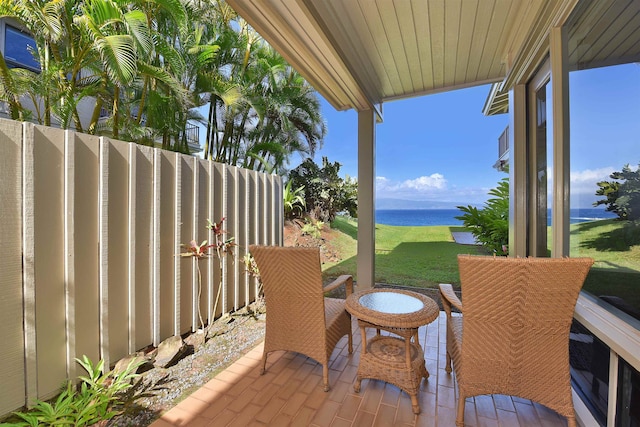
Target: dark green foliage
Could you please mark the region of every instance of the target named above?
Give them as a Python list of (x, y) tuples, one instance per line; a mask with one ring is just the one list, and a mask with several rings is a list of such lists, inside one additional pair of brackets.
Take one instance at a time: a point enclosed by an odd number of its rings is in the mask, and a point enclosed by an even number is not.
[(116, 408), (122, 405), (126, 395), (126, 391), (133, 387), (132, 381), (139, 376), (135, 373), (141, 362), (132, 362), (124, 371), (117, 373), (113, 371), (103, 373), (104, 364), (101, 360), (96, 366), (84, 355), (82, 360), (76, 359), (79, 364), (84, 368), (88, 375), (79, 377), (80, 383), (76, 386), (72, 381), (68, 381), (56, 399), (50, 402), (38, 401), (34, 404), (33, 408), (27, 412), (18, 412), (14, 414), (21, 421), (1, 423), (0, 426), (73, 426), (77, 427), (93, 425), (101, 421), (108, 420), (121, 413)]
[(324, 156), (322, 167), (318, 166), (311, 158), (307, 158), (296, 168), (289, 173), (289, 181), (293, 188), (304, 187), (304, 197), (307, 213), (316, 219), (325, 222), (331, 222), (338, 212), (347, 212), (353, 217), (357, 217), (357, 182), (348, 177), (344, 179), (340, 178), (339, 173), (341, 165), (337, 162), (330, 163)]
[(284, 214), (286, 219), (293, 219), (298, 215), (304, 213), (305, 205), (305, 200), (303, 196), (304, 192), (304, 186), (292, 190), (292, 181), (290, 181), (285, 185), (283, 193), (284, 209)]
[(503, 255), (508, 255), (509, 215), (509, 182), (508, 178), (503, 178), (498, 184), (496, 188), (489, 191), (489, 195), (494, 196), (487, 201), (483, 209), (479, 209), (470, 205), (466, 206), (457, 206), (464, 214), (455, 218), (463, 221), (465, 227), (471, 230), (476, 239), (486, 248), (494, 254)]
[(593, 206), (606, 205), (606, 210), (615, 213), (622, 220), (633, 220), (640, 219), (640, 164), (634, 172), (628, 164), (623, 167), (622, 171), (613, 172), (609, 177), (615, 181), (603, 181), (596, 183), (600, 188), (594, 193), (598, 196), (603, 196), (606, 198), (595, 201)]

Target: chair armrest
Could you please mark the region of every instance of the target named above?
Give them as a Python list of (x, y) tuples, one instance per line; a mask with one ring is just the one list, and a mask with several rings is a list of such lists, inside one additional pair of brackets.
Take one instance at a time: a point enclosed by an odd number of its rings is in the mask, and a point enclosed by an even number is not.
[(444, 310), (449, 316), (451, 313), (451, 306), (456, 307), (461, 313), (463, 310), (462, 303), (455, 293), (451, 284), (440, 284), (439, 287)]
[(341, 275), (336, 279), (325, 287), (323, 288), (323, 292), (328, 292), (335, 289), (344, 284), (345, 284), (346, 288), (346, 295), (347, 297), (353, 293), (353, 277), (350, 275)]

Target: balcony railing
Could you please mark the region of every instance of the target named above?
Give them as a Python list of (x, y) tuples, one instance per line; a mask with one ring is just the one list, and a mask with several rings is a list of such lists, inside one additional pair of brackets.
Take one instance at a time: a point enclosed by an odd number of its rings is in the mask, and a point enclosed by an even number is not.
[[(640, 367), (640, 321), (586, 293), (581, 293), (577, 304), (574, 318), (579, 324), (579, 329), (572, 334), (570, 351), (572, 356), (572, 380), (575, 391), (574, 400), (578, 419), (585, 425), (630, 426), (629, 420), (633, 417), (638, 418), (638, 403), (640, 388), (638, 382)], [(587, 357), (579, 358), (580, 352), (587, 353)]]
[(507, 126), (502, 133), (498, 139), (498, 159), (493, 167), (501, 171), (505, 170), (506, 166), (508, 163), (510, 142), (509, 139), (509, 126)]

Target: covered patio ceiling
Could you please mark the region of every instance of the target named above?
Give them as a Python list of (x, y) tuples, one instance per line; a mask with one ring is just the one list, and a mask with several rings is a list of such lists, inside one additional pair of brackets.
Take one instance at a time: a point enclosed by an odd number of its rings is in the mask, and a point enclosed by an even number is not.
[(549, 11), (562, 2), (541, 0), (403, 0), (228, 0), (229, 4), (251, 25), (338, 110), (354, 109), (358, 111), (369, 110), (386, 101), (501, 81), (506, 77), (514, 61), (514, 55), (536, 31), (542, 17), (549, 16)]
[[(354, 109), (358, 111), (377, 109), (380, 114), (379, 105), (386, 101), (446, 91), (490, 83), (498, 83), (491, 91), (484, 108), (485, 114), (496, 114), (508, 111), (508, 89), (539, 63), (540, 58), (529, 56), (545, 43), (549, 28), (563, 22), (576, 5), (576, 0), (248, 0), (226, 0), (255, 29), (338, 110)], [(633, 36), (617, 30), (621, 25), (628, 29), (638, 27), (625, 24), (627, 20), (640, 20), (638, 1), (613, 2), (583, 1), (580, 6), (579, 21), (571, 25), (570, 38), (587, 50), (577, 51), (574, 46), (570, 48), (569, 61), (572, 67), (586, 68), (615, 63), (618, 58), (602, 57), (600, 47), (612, 44), (618, 47), (614, 54), (626, 60), (640, 57), (640, 48)], [(595, 25), (610, 30), (598, 33), (599, 40), (591, 40), (586, 36)]]

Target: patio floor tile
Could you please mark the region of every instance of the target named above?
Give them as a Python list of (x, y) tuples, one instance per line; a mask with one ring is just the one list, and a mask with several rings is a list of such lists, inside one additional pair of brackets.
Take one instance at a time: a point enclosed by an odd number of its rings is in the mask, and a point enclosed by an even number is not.
[[(353, 390), (361, 344), (359, 329), (354, 320), (354, 355), (348, 355), (345, 337), (338, 345), (332, 357), (329, 373), (331, 391), (324, 393), (321, 366), (305, 356), (288, 352), (275, 352), (268, 357), (266, 374), (259, 376), (263, 345), (259, 345), (152, 424), (152, 427), (191, 426), (325, 426), (343, 427), (378, 426), (411, 426), (446, 427), (455, 425), (457, 391), (453, 374), (447, 374), (444, 368), (445, 360), (444, 313), (439, 319), (419, 331), (420, 342), (426, 350), (425, 357), (430, 378), (422, 383), (419, 398), (421, 414), (413, 415), (409, 396), (394, 386), (377, 380), (363, 379), (360, 394)], [(468, 398), (465, 413), (466, 426), (495, 427), (566, 426), (566, 420), (545, 407), (527, 400), (500, 395)]]

